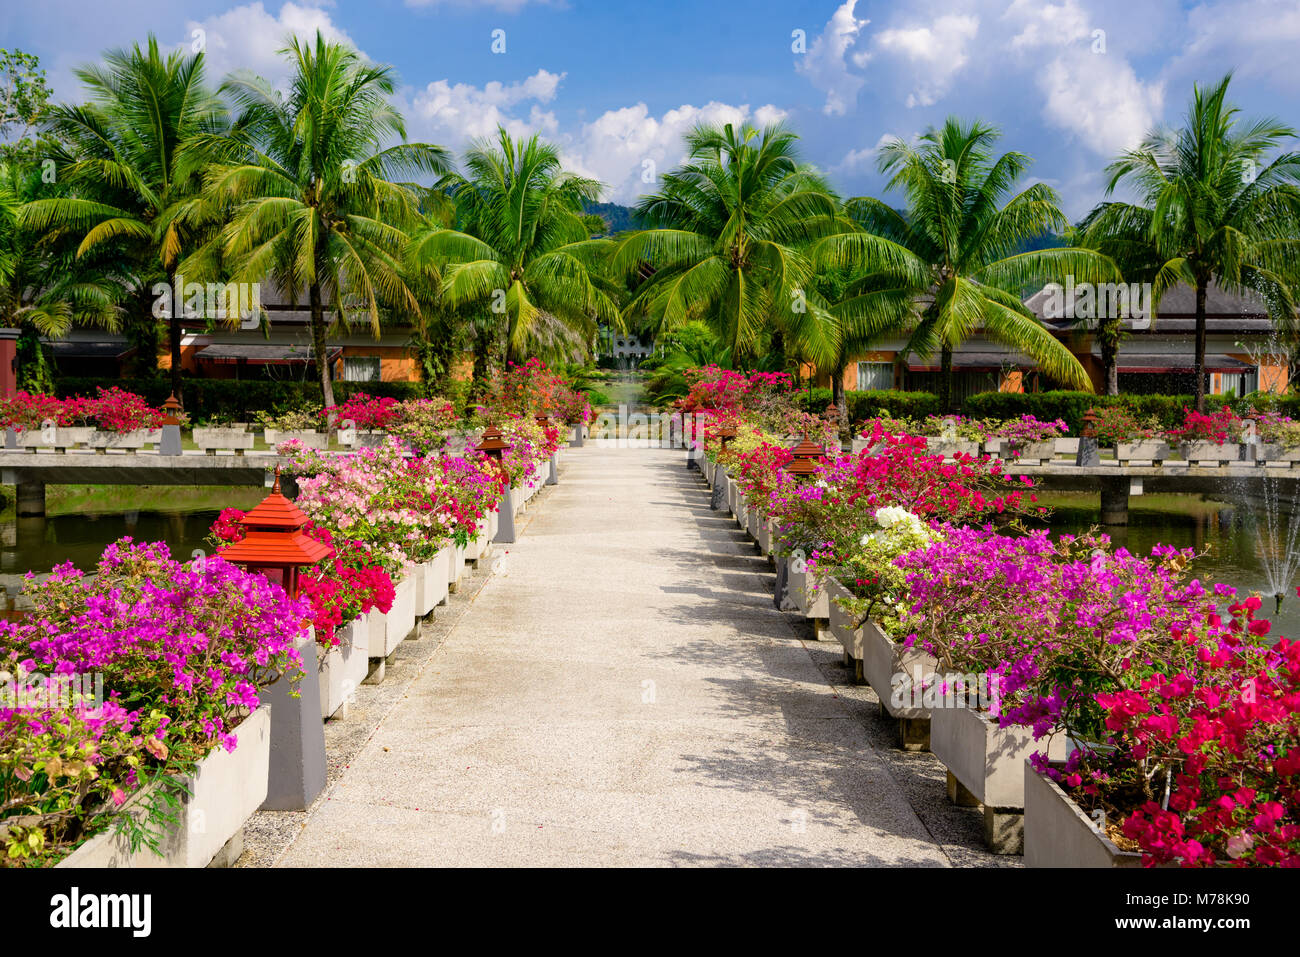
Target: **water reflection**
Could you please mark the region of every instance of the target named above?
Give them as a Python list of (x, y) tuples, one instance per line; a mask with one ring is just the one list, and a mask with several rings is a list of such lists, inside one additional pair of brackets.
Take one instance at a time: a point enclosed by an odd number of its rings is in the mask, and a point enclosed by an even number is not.
[(83, 571), (93, 568), (106, 545), (125, 536), (141, 541), (166, 541), (174, 556), (187, 557), (196, 549), (204, 547), (209, 528), (219, 514), (218, 510), (185, 510), (163, 511), (130, 510), (125, 512), (87, 513), (43, 517), (10, 519), (0, 524), (0, 570), (7, 584), (29, 571), (47, 574), (55, 565), (70, 561)]
[[(1193, 495), (1150, 495), (1130, 498), (1129, 526), (1103, 527), (1114, 543), (1136, 554), (1147, 555), (1155, 544), (1166, 544), (1181, 548), (1192, 547), (1205, 554), (1192, 565), (1192, 574), (1204, 582), (1229, 584), (1239, 589), (1239, 595), (1258, 592), (1266, 598), (1262, 611), (1272, 613), (1275, 604), (1267, 598), (1275, 592), (1263, 557), (1282, 546), (1271, 540), (1249, 503), (1222, 502)], [(1047, 526), (1054, 532), (1079, 533), (1099, 523), (1100, 515), (1096, 494), (1040, 494), (1040, 499), (1054, 510)], [(1300, 600), (1295, 593), (1296, 581), (1289, 581), (1284, 586), (1285, 599), (1279, 615), (1268, 615), (1274, 623), (1273, 635), (1300, 636)]]

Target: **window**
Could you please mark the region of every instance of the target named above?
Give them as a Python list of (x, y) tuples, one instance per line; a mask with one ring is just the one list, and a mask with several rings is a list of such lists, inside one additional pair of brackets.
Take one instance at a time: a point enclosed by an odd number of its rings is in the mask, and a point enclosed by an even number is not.
[(1223, 373), (1212, 377), (1212, 381), (1219, 387), (1214, 390), (1214, 394), (1226, 394), (1231, 393), (1237, 397), (1241, 397), (1257, 390), (1258, 372), (1254, 369), (1246, 371), (1231, 373)]
[(380, 357), (344, 357), (343, 381), (366, 382), (380, 382), (381, 372)]
[(858, 377), (857, 390), (885, 390), (892, 389), (894, 384), (893, 364), (878, 362), (859, 362), (857, 366)]

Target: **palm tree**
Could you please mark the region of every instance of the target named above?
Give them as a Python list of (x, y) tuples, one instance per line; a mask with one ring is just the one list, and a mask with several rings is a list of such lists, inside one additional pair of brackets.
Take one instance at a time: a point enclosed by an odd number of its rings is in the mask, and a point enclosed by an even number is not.
[(1064, 384), (1091, 392), (1091, 381), (1079, 361), (1023, 303), (1021, 297), (1032, 285), (1072, 274), (1077, 282), (1110, 281), (1114, 265), (1094, 251), (1075, 247), (1021, 251), (1030, 240), (1069, 227), (1055, 194), (1046, 184), (1036, 183), (1008, 197), (1031, 163), (1029, 156), (1015, 151), (993, 156), (992, 146), (1000, 134), (993, 126), (949, 118), (941, 129), (928, 129), (915, 145), (897, 140), (880, 147), (879, 169), (890, 177), (888, 188), (901, 190), (908, 202), (904, 213), (877, 199), (865, 196), (847, 201), (846, 212), (864, 231), (834, 235), (815, 243), (810, 256), (832, 267), (867, 268), (854, 297), (839, 306), (841, 320), (852, 317), (860, 343), (902, 328), (910, 331), (903, 353), (941, 354), (940, 400), (945, 410), (952, 407), (952, 351), (977, 331), (1034, 359), (1048, 376)]
[[(413, 264), (442, 272), (442, 301), (453, 310), (479, 305), (499, 317), (508, 358), (537, 354), (558, 360), (587, 355), (599, 321), (618, 323), (614, 291), (597, 269), (611, 247), (610, 240), (592, 239), (582, 206), (599, 198), (601, 184), (565, 171), (556, 148), (534, 135), (525, 141), (515, 140), (501, 127), (494, 138), (474, 142), (463, 157), (464, 174), (445, 175), (438, 186), (455, 201), (458, 228), (429, 228), (415, 237), (408, 254)], [(491, 331), (480, 321), (475, 367), (486, 363)]]
[[(144, 289), (163, 276), (171, 287), (183, 249), (193, 238), (185, 220), (173, 211), (199, 188), (198, 162), (183, 161), (187, 147), (198, 136), (217, 134), (225, 127), (225, 108), (204, 85), (204, 55), (175, 52), (164, 57), (154, 36), (150, 35), (144, 50), (139, 45), (106, 53), (104, 65), (86, 66), (76, 74), (89, 89), (91, 102), (83, 106), (60, 105), (50, 108), (46, 126), (57, 138), (55, 162), (61, 180), (70, 188), (62, 195), (34, 200), (23, 207), (21, 225), (53, 239), (71, 235), (78, 238), (77, 259), (108, 251), (137, 263)], [(182, 325), (181, 311), (173, 306), (170, 317), (171, 390), (180, 399), (180, 344)]]
[(835, 322), (806, 295), (814, 265), (800, 248), (807, 242), (846, 227), (837, 216), (837, 202), (820, 174), (798, 161), (795, 134), (778, 124), (759, 130), (729, 125), (697, 127), (686, 136), (689, 163), (665, 175), (660, 190), (639, 201), (635, 216), (649, 227), (621, 240), (611, 268), (630, 282), (645, 276), (625, 310), (626, 317), (644, 317), (659, 335), (696, 319), (707, 322), (737, 362), (752, 361), (765, 350), (781, 353), (786, 343), (819, 362), (834, 355), (838, 334)]
[[(395, 86), (391, 68), (364, 63), (353, 49), (326, 41), (318, 31), (313, 44), (292, 38), (283, 52), (296, 68), (286, 96), (282, 96), (264, 79), (245, 73), (233, 75), (221, 88), (241, 109), (231, 142), (250, 146), (240, 161), (211, 166), (204, 187), (213, 205), (229, 204), (233, 212), (220, 237), (220, 254), (236, 282), (261, 282), (269, 276), (294, 300), (305, 290), (309, 303), (314, 354), (326, 406), (335, 405), (327, 348), (327, 310), (345, 327), (358, 315), (365, 315), (375, 336), (380, 334), (380, 305), (406, 316), (419, 314), (421, 294), (407, 280), (403, 258), (410, 229), (420, 222), (421, 188), (394, 180), (395, 176), (443, 175), (451, 168), (445, 149), (427, 144), (405, 142), (404, 121), (388, 100)], [(213, 251), (206, 248), (193, 255), (209, 260)]]
[(1285, 151), (1266, 163), (1266, 156), (1298, 133), (1270, 118), (1238, 123), (1238, 110), (1226, 100), (1231, 73), (1207, 90), (1197, 84), (1184, 126), (1177, 130), (1156, 130), (1109, 165), (1108, 196), (1122, 184), (1136, 192), (1137, 202), (1110, 201), (1095, 211), (1087, 236), (1092, 245), (1132, 249), (1148, 246), (1158, 263), (1152, 285), (1152, 313), (1157, 313), (1163, 294), (1180, 283), (1195, 288), (1195, 327), (1196, 409), (1203, 411), (1205, 399), (1206, 301), (1211, 282), (1230, 293), (1254, 292), (1262, 298), (1275, 321), (1289, 328), (1296, 324), (1296, 302), (1300, 292), (1300, 154)]

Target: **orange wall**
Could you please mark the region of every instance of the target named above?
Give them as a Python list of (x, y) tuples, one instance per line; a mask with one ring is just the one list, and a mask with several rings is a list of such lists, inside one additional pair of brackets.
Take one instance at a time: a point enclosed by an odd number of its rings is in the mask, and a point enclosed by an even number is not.
[(999, 392), (1005, 392), (1020, 393), (1024, 392), (1023, 373), (1019, 370), (1011, 370), (1004, 375), (999, 385)]

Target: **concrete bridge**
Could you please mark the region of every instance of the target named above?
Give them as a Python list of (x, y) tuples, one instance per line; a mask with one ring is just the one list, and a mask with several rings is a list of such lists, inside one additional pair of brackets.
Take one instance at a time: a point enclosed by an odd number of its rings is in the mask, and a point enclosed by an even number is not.
[(1267, 485), (1277, 488), (1284, 501), (1294, 502), (1300, 490), (1300, 469), (1266, 466), (1254, 463), (1231, 464), (1214, 467), (1197, 466), (1177, 461), (1151, 466), (1120, 466), (1116, 464), (1076, 465), (1065, 459), (1039, 465), (1018, 465), (1014, 462), (1005, 462), (1004, 469), (1008, 475), (1024, 475), (1033, 479), (1038, 488), (1056, 491), (1095, 491), (1100, 493), (1102, 524), (1127, 525), (1130, 498), (1149, 493), (1233, 494), (1251, 499), (1264, 495)]
[[(0, 450), (0, 482), (17, 486), (17, 515), (25, 517), (44, 515), (46, 484), (222, 486), (269, 487), (276, 466), (287, 467), (289, 458), (269, 451), (249, 451), (241, 454), (194, 451), (166, 455), (153, 451), (34, 451)], [(1085, 466), (1060, 457), (1041, 464), (1021, 465), (1013, 460), (1004, 463), (1006, 474), (1030, 476), (1043, 489), (1065, 491), (1097, 491), (1100, 495), (1103, 524), (1126, 524), (1130, 497), (1154, 492), (1262, 494), (1266, 483), (1278, 485), (1289, 500), (1300, 494), (1300, 469), (1246, 462), (1207, 467), (1174, 460), (1150, 466), (1119, 465), (1111, 460)]]
[(15, 485), (17, 493), (16, 513), (23, 517), (45, 515), (45, 485), (148, 485), (269, 487), (276, 465), (287, 466), (289, 458), (272, 452), (208, 455), (201, 451), (170, 455), (147, 451), (97, 453), (93, 451), (43, 452), (0, 450), (0, 483)]

